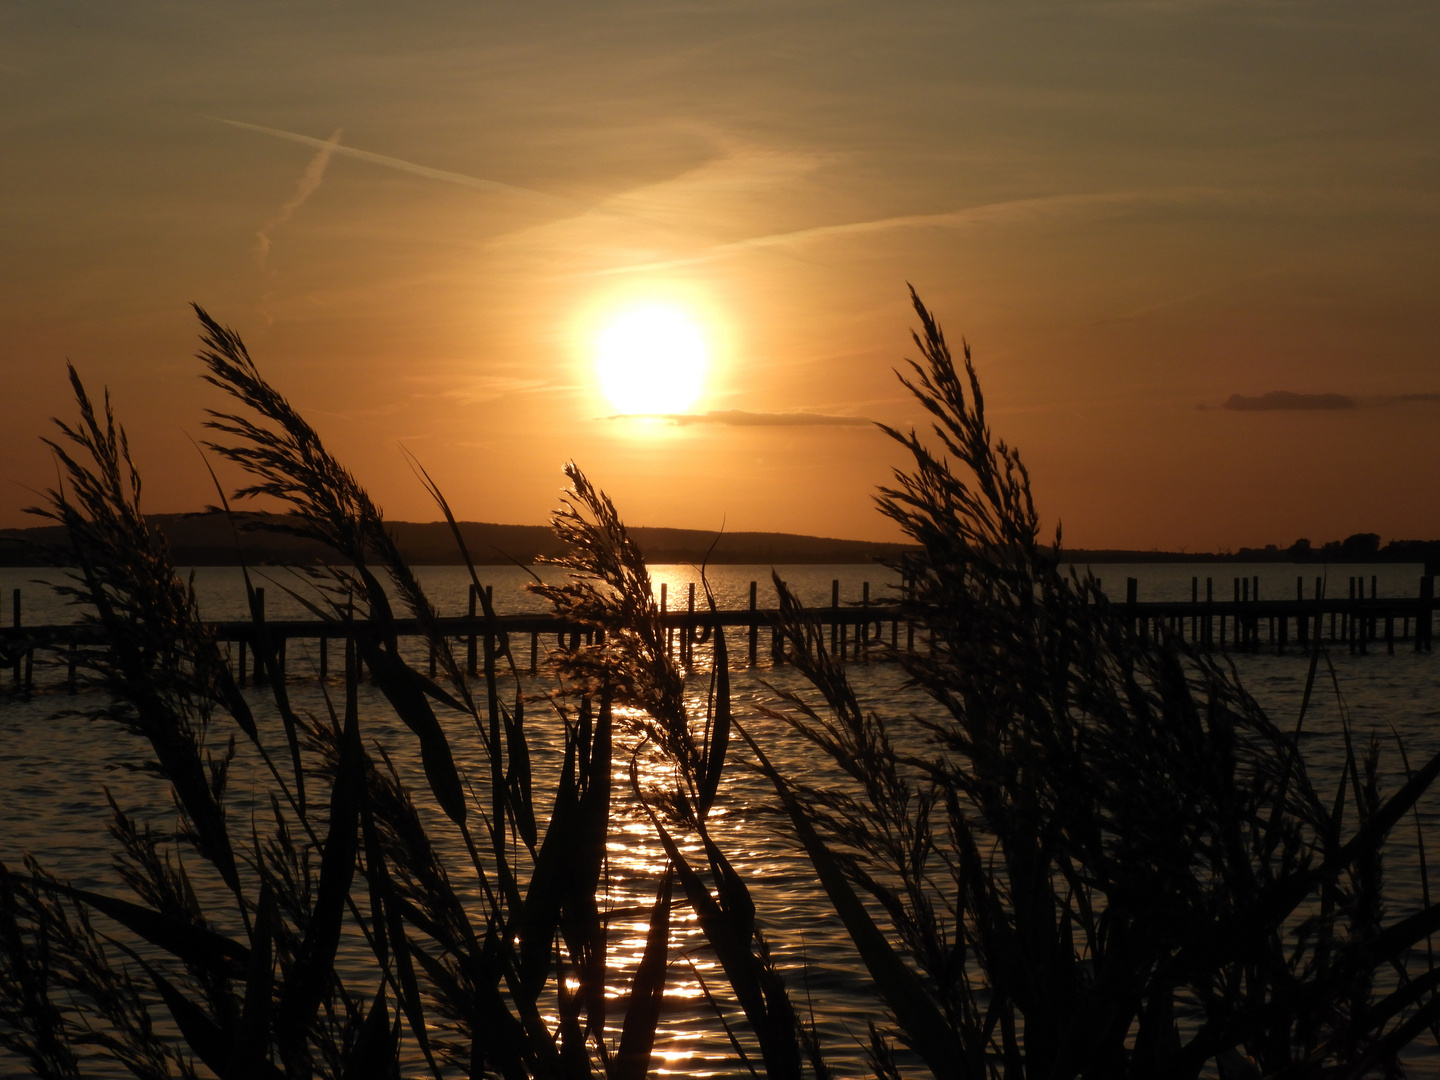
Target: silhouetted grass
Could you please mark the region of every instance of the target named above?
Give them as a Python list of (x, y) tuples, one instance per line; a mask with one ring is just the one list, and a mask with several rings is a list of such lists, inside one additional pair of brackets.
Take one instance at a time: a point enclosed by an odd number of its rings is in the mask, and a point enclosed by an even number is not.
[[(878, 504), (921, 548), (901, 562), (905, 609), (934, 647), (895, 657), (935, 706), (912, 718), (861, 701), (816, 623), (778, 580), (786, 651), (812, 689), (775, 693), (765, 712), (834, 761), (834, 782), (807, 785), (772, 766), (773, 750), (732, 706), (724, 629), (714, 627), (705, 709), (693, 707), (666, 641), (645, 563), (610, 500), (575, 467), (556, 525), (569, 578), (534, 588), (594, 636), (554, 655), (552, 700), (526, 701), (502, 636), (491, 634), (480, 677), (469, 679), (372, 500), (254, 365), (238, 337), (202, 312), (205, 377), (236, 403), (211, 417), (215, 450), (253, 478), (237, 495), (278, 498), (290, 511), (277, 527), (326, 544), (337, 556), (305, 604), (349, 633), (343, 697), (312, 715), (291, 705), (274, 647), (256, 618), (255, 653), (269, 673), (266, 708), (243, 695), (140, 506), (140, 482), (107, 404), (98, 412), (72, 371), (80, 418), (52, 443), (65, 476), (42, 512), (68, 527), (80, 565), (69, 595), (93, 605), (107, 645), (82, 657), (106, 698), (95, 714), (139, 737), (178, 807), (173, 828), (141, 824), (115, 806), (111, 833), (126, 897), (72, 888), (29, 859), (23, 871), (0, 866), (0, 1042), (43, 1077), (79, 1076), (84, 1053), (101, 1051), (139, 1076), (395, 1076), (404, 1068), (436, 1075), (640, 1078), (648, 1073), (669, 969), (675, 909), (691, 908), (745, 1023), (727, 1029), (738, 1067), (786, 1078), (830, 1073), (814, 1022), (801, 1019), (774, 962), (754, 896), (708, 823), (735, 749), (768, 779), (878, 995), (867, 1048), (877, 1078), (926, 1070), (938, 1077), (1356, 1076), (1394, 1072), (1396, 1053), (1440, 1016), (1429, 938), (1440, 925), (1440, 904), (1386, 922), (1381, 862), (1387, 836), (1440, 771), (1440, 756), (1423, 764), (1393, 796), (1379, 791), (1379, 742), (1347, 746), (1338, 791), (1316, 791), (1292, 731), (1275, 726), (1226, 668), (1175, 640), (1143, 639), (1088, 580), (1062, 574), (1060, 544), (1044, 545), (1020, 456), (991, 436), (969, 354), (960, 372), (937, 325), (916, 299), (921, 357), (903, 381), (934, 420), (930, 436), (887, 429), (909, 459)], [(642, 957), (622, 998), (606, 997), (616, 971), (599, 902), (615, 805), (633, 796), (665, 853)], [(383, 719), (360, 707), (362, 670), (379, 690), (423, 766), (415, 784), (392, 764)], [(422, 626), (441, 677), (432, 681), (401, 654), (391, 592)], [(257, 809), (243, 814), (228, 787), (229, 766), (242, 752), (261, 762)], [(554, 775), (533, 765), (534, 709), (565, 734)], [(708, 1001), (723, 992), (695, 971)], [(419, 470), (453, 528), (450, 507)]]

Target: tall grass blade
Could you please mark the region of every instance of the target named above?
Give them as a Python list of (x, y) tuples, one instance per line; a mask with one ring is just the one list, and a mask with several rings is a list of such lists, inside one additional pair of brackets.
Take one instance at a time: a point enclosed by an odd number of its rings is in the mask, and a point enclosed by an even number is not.
[(756, 756), (763, 774), (771, 781), (832, 904), (876, 984), (876, 989), (896, 1016), (906, 1040), (939, 1080), (967, 1080), (975, 1075), (959, 1040), (912, 970), (906, 966), (878, 928), (851, 887), (839, 863), (820, 838), (791, 789), (742, 725), (736, 725), (736, 729)]
[(274, 968), (272, 945), (274, 922), (277, 916), (272, 888), (267, 881), (262, 885), (252, 935), (243, 1006), (229, 1060), (223, 1075), (228, 1080), (249, 1080), (263, 1076), (268, 1067)]
[(609, 1080), (643, 1080), (647, 1075), (662, 1005), (668, 965), (670, 918), (674, 872), (667, 867), (650, 913), (650, 920), (644, 952), (631, 983), (630, 1004), (624, 1020), (619, 1048), (609, 1074)]
[(358, 666), (347, 651), (346, 700), (344, 727), (340, 737), (340, 755), (331, 792), (329, 825), (321, 856), (320, 876), (315, 903), (297, 955), (286, 976), (280, 995), (276, 1034), (288, 1070), (301, 1066), (309, 1056), (306, 1046), (308, 1030), (329, 987), (358, 852), (359, 815), (364, 769), (364, 753), (360, 741), (357, 694)]

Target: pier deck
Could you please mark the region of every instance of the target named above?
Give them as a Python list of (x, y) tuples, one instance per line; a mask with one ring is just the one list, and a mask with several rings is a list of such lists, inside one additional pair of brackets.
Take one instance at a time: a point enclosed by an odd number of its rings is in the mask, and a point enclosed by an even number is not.
[[(1364, 595), (1364, 578), (1351, 578), (1349, 596), (1304, 598), (1302, 581), (1294, 599), (1257, 599), (1258, 583), (1235, 578), (1236, 599), (1201, 598), (1198, 578), (1193, 580), (1191, 600), (1139, 601), (1137, 580), (1127, 579), (1126, 600), (1113, 605), (1140, 635), (1172, 635), (1203, 649), (1282, 652), (1308, 649), (1314, 640), (1361, 655), (1382, 646), (1392, 655), (1398, 643), (1409, 643), (1415, 652), (1431, 651), (1436, 605), (1433, 577), (1421, 577), (1417, 597), (1380, 597)], [(518, 666), (535, 673), (552, 641), (557, 647), (596, 640), (598, 631), (545, 613), (475, 614), (439, 617), (437, 626), (474, 674), (479, 657), (508, 649)], [(298, 640), (314, 643), (303, 673), (329, 677), (329, 643), (376, 632), (367, 620), (267, 620), (261, 589), (255, 619), (211, 623), (214, 638), (230, 646), (231, 661), (241, 683), (259, 676), (255, 645), (262, 640), (285, 674), (287, 643)], [(924, 623), (906, 620), (897, 606), (868, 600), (839, 604), (837, 583), (834, 604), (808, 610), (827, 631), (832, 654), (857, 661), (930, 647)], [(742, 641), (731, 644), (731, 657), (745, 656), (752, 667), (760, 661), (762, 636), (769, 663), (783, 664), (776, 609), (758, 609), (752, 582), (749, 608), (714, 611), (690, 609), (661, 612), (669, 650), (687, 665), (715, 626), (743, 629)], [(0, 669), (10, 668), (15, 689), (31, 686), (36, 652), (46, 653), (53, 667), (65, 667), (69, 684), (74, 687), (77, 648), (101, 643), (97, 627), (85, 624), (23, 626), (19, 589), (14, 591), (12, 624), (0, 629)], [(419, 620), (397, 619), (393, 629), (403, 639), (423, 636)], [(473, 589), (470, 610), (479, 612)]]

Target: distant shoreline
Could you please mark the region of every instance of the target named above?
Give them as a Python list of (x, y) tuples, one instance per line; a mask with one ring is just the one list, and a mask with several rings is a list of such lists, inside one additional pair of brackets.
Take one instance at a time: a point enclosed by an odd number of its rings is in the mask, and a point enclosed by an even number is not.
[[(700, 563), (715, 565), (865, 565), (893, 560), (918, 548), (907, 544), (849, 540), (782, 533), (708, 531), (638, 526), (628, 530), (648, 561), (655, 564)], [(225, 514), (155, 515), (149, 519), (165, 536), (176, 566), (323, 565), (334, 561), (334, 554), (326, 546), (267, 529), (285, 519), (266, 515), (244, 515), (238, 533)], [(1248, 563), (1415, 563), (1425, 565), (1428, 573), (1440, 573), (1440, 541), (1393, 541), (1381, 547), (1373, 533), (1314, 548), (1241, 548), (1233, 552), (1198, 552), (1115, 549), (1064, 549), (1064, 562), (1077, 564)], [(562, 546), (549, 527), (461, 521), (458, 527), (475, 565), (529, 565), (562, 553)], [(63, 566), (68, 545), (63, 527), (0, 530), (0, 567)], [(443, 522), (392, 522), (389, 529), (406, 558), (414, 565), (463, 565), (451, 527)]]

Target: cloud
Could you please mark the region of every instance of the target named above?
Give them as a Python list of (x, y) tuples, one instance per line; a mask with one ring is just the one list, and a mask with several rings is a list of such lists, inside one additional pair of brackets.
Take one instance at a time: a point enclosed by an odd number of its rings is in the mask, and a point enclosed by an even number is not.
[(1234, 411), (1323, 411), (1380, 408), (1410, 404), (1440, 404), (1440, 392), (1416, 392), (1378, 396), (1357, 397), (1336, 393), (1304, 394), (1285, 391), (1272, 391), (1256, 397), (1233, 394), (1219, 407)]
[(1105, 208), (1225, 201), (1228, 194), (1215, 189), (1186, 187), (1170, 189), (1075, 193), (1005, 200), (934, 213), (893, 216), (819, 226), (755, 236), (712, 246), (698, 254), (672, 259), (612, 267), (594, 272), (598, 276), (660, 271), (708, 262), (747, 251), (777, 248), (836, 238), (860, 236), (904, 229), (925, 228), (956, 229), (992, 222), (1039, 219)]
[(1332, 393), (1304, 394), (1287, 391), (1272, 391), (1256, 397), (1250, 397), (1234, 394), (1222, 404), (1222, 408), (1234, 411), (1315, 411), (1356, 409), (1360, 405), (1355, 398), (1345, 395)]
[(469, 406), (485, 403), (516, 394), (532, 393), (543, 390), (557, 389), (552, 381), (498, 374), (469, 377), (458, 385), (441, 390), (435, 396)]
[(608, 420), (639, 419), (658, 419), (680, 426), (703, 424), (746, 427), (753, 426), (870, 426), (873, 422), (864, 417), (832, 415), (804, 412), (765, 413), (731, 409), (697, 413), (663, 414), (616, 414), (601, 418)]
[(339, 145), (343, 129), (337, 128), (328, 141), (322, 142), (318, 151), (307, 166), (293, 195), (281, 208), (278, 213), (264, 224), (257, 234), (256, 258), (261, 268), (265, 266), (271, 244), (271, 232), (290, 220), (303, 203), (318, 189), (331, 156)]
[(527, 188), (463, 174), (446, 171), (368, 151), (340, 145), (292, 132), (219, 117), (208, 117), (216, 121), (243, 129), (263, 133), (282, 139), (319, 148), (330, 147), (329, 152), (431, 179), (492, 192), (523, 196), (568, 210), (585, 209), (585, 205), (572, 200)]

